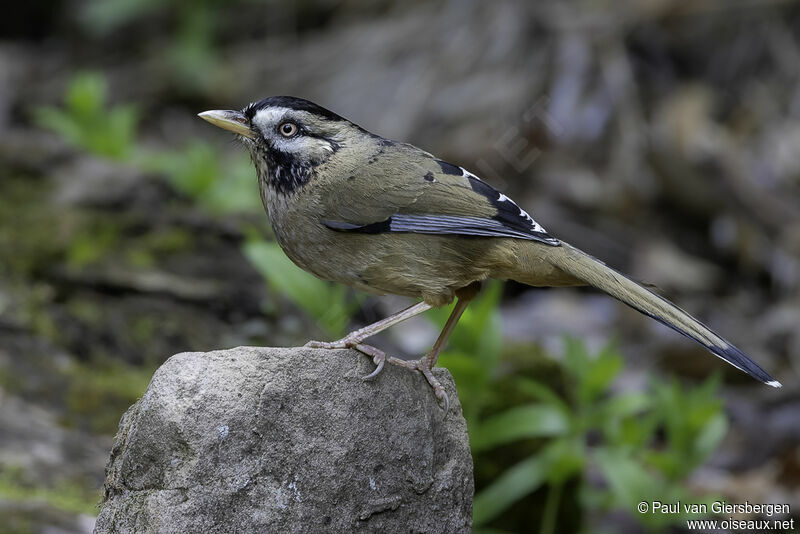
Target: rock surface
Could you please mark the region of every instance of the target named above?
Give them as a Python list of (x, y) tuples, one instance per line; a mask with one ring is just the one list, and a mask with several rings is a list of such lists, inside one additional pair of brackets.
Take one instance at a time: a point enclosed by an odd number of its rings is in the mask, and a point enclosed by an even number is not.
[(469, 533), (472, 513), (473, 475), (466, 425), (450, 374), (442, 368), (434, 371), (448, 391), (452, 406), (447, 418), (421, 375), (388, 365), (377, 379), (366, 383), (359, 378), (372, 370), (372, 363), (360, 353), (349, 351), (239, 347), (235, 349), (205, 353), (183, 353), (172, 357), (156, 372), (144, 396), (122, 418), (107, 469), (104, 498), (95, 533), (276, 532), (291, 533), (399, 532), (412, 533)]

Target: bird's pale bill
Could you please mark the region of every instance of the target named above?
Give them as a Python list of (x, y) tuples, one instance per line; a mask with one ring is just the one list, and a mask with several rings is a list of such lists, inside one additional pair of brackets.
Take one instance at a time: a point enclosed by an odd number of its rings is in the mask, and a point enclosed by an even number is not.
[(209, 110), (198, 114), (199, 117), (218, 127), (225, 129), (248, 138), (253, 139), (255, 135), (249, 125), (249, 121), (241, 112), (232, 110)]

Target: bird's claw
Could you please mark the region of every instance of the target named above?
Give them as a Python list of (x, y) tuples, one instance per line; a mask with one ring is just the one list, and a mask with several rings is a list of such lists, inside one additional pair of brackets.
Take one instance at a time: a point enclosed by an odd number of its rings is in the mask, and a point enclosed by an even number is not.
[(424, 358), (420, 360), (416, 360), (414, 368), (423, 374), (426, 379), (433, 390), (434, 394), (439, 402), (444, 402), (445, 406), (445, 417), (449, 411), (450, 405), (449, 398), (444, 388), (438, 380), (433, 374), (431, 368), (427, 366)]
[(303, 346), (308, 348), (337, 349), (352, 348), (372, 358), (376, 366), (375, 370), (362, 378), (365, 380), (371, 380), (378, 376), (383, 369), (387, 358), (386, 354), (382, 351), (372, 346), (363, 344), (357, 339), (351, 339), (346, 337), (339, 340), (331, 342), (313, 341), (309, 341)]
[(358, 344), (352, 347), (366, 355), (371, 357), (376, 366), (376, 368), (370, 373), (362, 378), (362, 380), (368, 381), (373, 379), (379, 375), (383, 369), (387, 358), (386, 353), (372, 346), (362, 344)]
[(449, 411), (450, 405), (449, 398), (444, 388), (431, 371), (431, 361), (427, 356), (417, 360), (407, 361), (392, 357), (387, 357), (386, 353), (372, 346), (361, 343), (357, 340), (344, 338), (339, 340), (331, 342), (309, 341), (304, 347), (329, 349), (352, 348), (372, 358), (376, 366), (374, 370), (361, 379), (367, 381), (375, 379), (383, 370), (387, 362), (420, 372), (424, 376), (431, 387), (439, 403), (444, 403), (446, 416)]
[(444, 403), (446, 416), (449, 411), (450, 405), (449, 398), (444, 388), (438, 380), (432, 373), (430, 360), (426, 357), (418, 360), (408, 361), (401, 360), (397, 358), (387, 358), (386, 353), (372, 346), (358, 343), (351, 347), (368, 356), (371, 356), (376, 367), (372, 372), (361, 379), (366, 380), (372, 380), (380, 374), (384, 367), (387, 361), (393, 364), (399, 365), (422, 373), (431, 387), (439, 403)]

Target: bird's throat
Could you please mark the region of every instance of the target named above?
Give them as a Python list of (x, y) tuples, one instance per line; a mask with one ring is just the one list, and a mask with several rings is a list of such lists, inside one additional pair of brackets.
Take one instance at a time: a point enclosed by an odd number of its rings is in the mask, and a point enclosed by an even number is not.
[(267, 184), (270, 188), (281, 194), (291, 194), (306, 184), (313, 176), (315, 166), (307, 162), (300, 161), (278, 151), (266, 151), (254, 146), (251, 150), (251, 157), (257, 172), (260, 181)]

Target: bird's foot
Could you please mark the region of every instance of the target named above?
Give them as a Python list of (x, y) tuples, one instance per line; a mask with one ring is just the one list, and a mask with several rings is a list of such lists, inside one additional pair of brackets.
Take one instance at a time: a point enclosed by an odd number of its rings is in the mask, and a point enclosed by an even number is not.
[(342, 349), (351, 347), (348, 344), (349, 341), (347, 337), (338, 340), (330, 342), (318, 341), (312, 340), (307, 342), (304, 347), (312, 348), (333, 349)]
[(449, 398), (444, 388), (432, 372), (432, 360), (429, 355), (417, 360), (404, 360), (394, 357), (387, 356), (385, 352), (375, 347), (361, 343), (356, 336), (347, 336), (339, 340), (330, 342), (310, 341), (304, 347), (330, 349), (336, 349), (351, 348), (371, 357), (376, 366), (372, 372), (361, 378), (366, 381), (376, 378), (382, 371), (387, 362), (393, 365), (397, 365), (411, 370), (421, 372), (431, 387), (438, 401), (445, 404), (445, 416), (449, 410)]
[(344, 337), (338, 340), (328, 342), (311, 340), (306, 343), (303, 347), (313, 348), (334, 349), (355, 348), (363, 342), (370, 334), (364, 334), (364, 329), (351, 332)]
[(383, 369), (387, 358), (386, 353), (372, 346), (360, 343), (359, 339), (346, 337), (339, 340), (330, 342), (312, 341), (307, 342), (304, 346), (309, 348), (338, 349), (351, 348), (371, 357), (376, 366), (375, 370), (362, 378), (364, 380), (371, 380), (378, 376)]
[(437, 399), (445, 404), (445, 416), (449, 411), (449, 398), (444, 388), (432, 372), (431, 361), (429, 355), (417, 360), (404, 360), (394, 357), (388, 357), (385, 352), (372, 346), (359, 343), (351, 347), (372, 358), (376, 366), (375, 370), (361, 379), (366, 380), (371, 380), (378, 376), (383, 369), (386, 362), (422, 373), (432, 388)]
[(449, 398), (444, 388), (436, 377), (433, 375), (432, 370), (431, 360), (428, 355), (424, 357), (416, 360), (402, 360), (398, 358), (391, 357), (386, 360), (391, 364), (398, 365), (419, 372), (424, 376), (433, 390), (434, 394), (439, 402), (443, 402), (445, 406), (445, 416), (449, 411)]
[(445, 417), (449, 410), (449, 398), (444, 388), (436, 377), (432, 374), (431, 358), (427, 356), (417, 360), (404, 360), (394, 357), (388, 357), (385, 352), (372, 346), (359, 343), (352, 348), (372, 358), (376, 366), (375, 370), (371, 373), (363, 377), (363, 380), (371, 380), (378, 376), (387, 362), (393, 365), (404, 367), (411, 370), (420, 372), (424, 376), (431, 387), (437, 399), (440, 403), (444, 403), (445, 409)]

